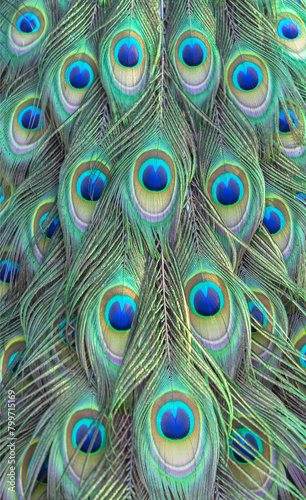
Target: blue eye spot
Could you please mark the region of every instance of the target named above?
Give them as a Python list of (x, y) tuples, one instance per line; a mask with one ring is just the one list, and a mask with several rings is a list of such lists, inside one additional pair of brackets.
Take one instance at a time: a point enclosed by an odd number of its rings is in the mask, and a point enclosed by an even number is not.
[(201, 47), (198, 43), (194, 43), (193, 45), (189, 44), (184, 46), (183, 53), (183, 59), (186, 65), (192, 67), (198, 66), (202, 64), (203, 60), (203, 51)]
[(116, 44), (114, 51), (115, 59), (117, 63), (126, 68), (134, 68), (138, 66), (142, 61), (143, 56), (141, 47), (138, 41), (132, 37), (125, 37)]
[(43, 126), (44, 122), (44, 118), (41, 119), (41, 110), (38, 106), (30, 105), (32, 106), (28, 106), (21, 111), (18, 116), (18, 122), (21, 127), (28, 130), (34, 130), (41, 129)]
[(167, 184), (167, 172), (162, 166), (158, 166), (157, 170), (155, 172), (154, 165), (150, 165), (144, 170), (142, 179), (144, 185), (148, 190), (153, 191), (160, 191), (164, 190)]
[[(60, 218), (56, 217), (55, 218), (51, 223), (45, 233), (43, 230), (43, 236), (47, 237), (49, 240), (52, 237), (56, 229), (59, 224), (59, 219)], [(49, 215), (49, 211), (47, 212), (45, 212), (41, 217), (39, 221), (39, 226), (40, 228), (43, 222), (47, 217)]]
[(208, 288), (206, 296), (202, 290), (198, 290), (195, 295), (194, 300), (194, 304), (195, 308), (199, 315), (204, 316), (210, 316), (214, 315), (219, 311), (220, 307), (220, 299), (218, 294), (213, 288)]
[(233, 75), (233, 82), (235, 86), (238, 90), (248, 91), (252, 91), (259, 87), (263, 79), (263, 75), (260, 67), (253, 63), (246, 62), (238, 65), (235, 69)]
[(267, 314), (265, 309), (260, 302), (256, 302), (250, 301), (248, 303), (248, 307), (250, 312), (253, 319), (251, 321), (251, 330), (253, 333), (257, 331), (259, 327), (255, 324), (258, 322), (264, 327), (266, 327), (268, 320)]
[(138, 52), (136, 46), (132, 44), (129, 47), (127, 43), (124, 43), (120, 48), (118, 54), (118, 58), (121, 65), (130, 68), (136, 66), (138, 62), (139, 58)]
[(162, 417), (161, 424), (161, 428), (164, 435), (169, 439), (177, 440), (185, 438), (189, 434), (190, 428), (190, 423), (188, 415), (183, 409), (179, 408), (178, 409), (175, 415), (169, 410), (164, 413)]
[(139, 170), (138, 177), (141, 184), (145, 188), (150, 191), (157, 192), (163, 191), (168, 188), (171, 181), (171, 171), (168, 165), (164, 160), (156, 158), (152, 158), (145, 161), (142, 165)]
[(298, 121), (294, 113), (290, 110), (288, 110), (288, 115), (289, 113), (291, 120), (292, 118), (293, 126), (287, 119), (285, 113), (283, 109), (281, 109), (279, 113), (279, 132), (283, 133), (287, 133), (290, 132), (290, 127), (292, 127), (292, 125), (295, 129), (298, 125)]
[[(299, 357), (299, 362), (302, 368), (306, 369), (306, 360), (305, 360), (301, 357)], [(300, 350), (301, 354), (305, 356), (306, 356), (306, 343)]]
[(40, 20), (34, 13), (28, 12), (19, 17), (16, 24), (17, 30), (25, 34), (34, 33), (38, 32), (40, 28)]
[(41, 468), (37, 477), (37, 482), (45, 484), (47, 484), (48, 467), (49, 463), (49, 456), (47, 456)]
[(50, 240), (59, 224), (59, 218), (55, 218), (51, 223), (47, 231), (46, 235), (47, 239), (48, 237)]
[(15, 359), (19, 352), (20, 351), (17, 351), (11, 355), (8, 361), (8, 365), (7, 365), (9, 369), (10, 369), (12, 373), (16, 372), (17, 369), (20, 362), (20, 360), (14, 363), (14, 359)]
[(77, 89), (83, 88), (87, 86), (90, 79), (89, 71), (85, 68), (82, 72), (79, 67), (74, 67), (76, 68), (73, 68), (70, 74), (70, 84), (75, 88), (79, 88)]
[(78, 195), (85, 200), (91, 202), (96, 202), (101, 196), (107, 184), (107, 178), (105, 174), (99, 171), (94, 171), (88, 170), (83, 172), (79, 178), (78, 178), (76, 187)]
[(114, 330), (121, 331), (128, 331), (131, 327), (134, 316), (136, 309), (136, 303), (132, 298), (128, 296), (123, 296), (117, 295), (108, 301), (105, 310), (105, 317), (106, 321)]
[(242, 428), (232, 432), (234, 437), (230, 441), (231, 449), (231, 456), (239, 463), (245, 465), (251, 462), (255, 462), (258, 458), (263, 452), (263, 443), (260, 437), (246, 428)]
[(208, 281), (204, 282), (201, 282), (194, 286), (190, 294), (190, 302), (192, 311), (196, 314), (203, 317), (210, 317), (214, 316), (220, 312), (223, 308), (224, 304), (224, 299), (223, 294), (221, 290), (215, 283)]
[(83, 198), (89, 201), (97, 201), (100, 197), (102, 193), (104, 188), (104, 184), (103, 180), (100, 176), (96, 178), (95, 177), (90, 175), (90, 176), (85, 177), (81, 185), (81, 193)]
[(0, 205), (5, 199), (5, 192), (2, 186), (0, 184)]
[(274, 207), (269, 206), (265, 208), (263, 223), (271, 235), (277, 234), (279, 232), (285, 227), (286, 221), (285, 223), (285, 218), (283, 214), (279, 209)]
[(72, 87), (78, 90), (83, 90), (90, 87), (94, 80), (94, 72), (91, 66), (88, 62), (79, 60), (70, 64), (67, 68), (65, 72), (65, 79), (68, 84)]
[(230, 206), (240, 202), (243, 197), (244, 193), (244, 186), (239, 177), (230, 173), (226, 173), (219, 176), (214, 182), (212, 188), (212, 196), (214, 201), (221, 205), (226, 206)]
[(181, 440), (185, 438), (193, 432), (195, 423), (193, 413), (187, 404), (180, 401), (170, 401), (163, 405), (159, 410), (156, 417), (156, 423), (159, 434), (164, 437), (171, 440)]
[(197, 38), (193, 37), (186, 37), (181, 43), (178, 50), (178, 55), (180, 60), (187, 66), (192, 68), (199, 66), (204, 63), (207, 57), (207, 49), (203, 41)]
[(282, 39), (293, 40), (297, 39), (301, 36), (302, 30), (300, 26), (295, 20), (288, 18), (284, 19), (282, 19), (279, 23), (277, 28), (278, 34)]
[(255, 69), (248, 67), (245, 73), (244, 71), (239, 71), (237, 78), (239, 85), (242, 89), (247, 91), (250, 90), (254, 90), (258, 85), (258, 75)]
[[(101, 451), (105, 447), (106, 441), (106, 431), (104, 425), (95, 423), (96, 424), (92, 425), (93, 419), (84, 418), (77, 422), (74, 427), (72, 431), (72, 442), (73, 446), (77, 449), (85, 436), (86, 436), (84, 441), (79, 450), (84, 453), (88, 453), (89, 449), (91, 454)], [(89, 427), (91, 429), (88, 431)]]
[(9, 284), (7, 283), (13, 282), (18, 278), (19, 270), (19, 265), (13, 261), (7, 259), (5, 260), (0, 261), (0, 282)]

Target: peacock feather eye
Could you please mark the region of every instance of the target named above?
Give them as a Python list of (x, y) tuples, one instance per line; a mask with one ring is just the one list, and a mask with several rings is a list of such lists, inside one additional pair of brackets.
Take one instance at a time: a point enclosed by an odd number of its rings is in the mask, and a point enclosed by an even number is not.
[(159, 410), (156, 417), (156, 425), (159, 435), (169, 440), (176, 441), (185, 439), (193, 432), (195, 423), (193, 413), (187, 404), (181, 401), (170, 401), (162, 406)]
[(6, 379), (16, 372), (22, 356), (22, 353), (26, 345), (24, 336), (18, 336), (11, 340), (5, 347), (1, 357), (1, 361), (0, 380), (2, 381), (6, 375)]
[(56, 215), (53, 220), (49, 220), (46, 224), (46, 218), (48, 221), (50, 212), (54, 207), (54, 199), (45, 201), (38, 206), (34, 214), (32, 221), (32, 238), (34, 238), (36, 234), (40, 237), (34, 245), (34, 252), (38, 261), (41, 263), (49, 245), (51, 239), (56, 230), (59, 225), (59, 219)]
[[(20, 474), (18, 479), (19, 487), (23, 499), (24, 492), (25, 492), (29, 469), (31, 462), (34, 458), (39, 439), (35, 438), (30, 444), (21, 460), (20, 470)], [(46, 494), (48, 479), (49, 455), (47, 455), (40, 469), (36, 478), (36, 484), (33, 491), (31, 497), (33, 500), (37, 500)]]
[(245, 465), (256, 462), (257, 459), (262, 455), (264, 446), (263, 447), (263, 442), (259, 435), (254, 432), (246, 427), (242, 427), (234, 430), (230, 442), (230, 454), (235, 461), (243, 465)]
[(84, 200), (90, 202), (97, 202), (101, 196), (107, 184), (107, 179), (106, 175), (102, 172), (98, 170), (87, 170), (81, 174), (77, 181), (76, 187), (78, 196)]
[(260, 67), (256, 64), (247, 61), (237, 65), (233, 72), (232, 78), (234, 86), (237, 90), (244, 91), (253, 91), (259, 87), (262, 83), (263, 79), (263, 73)]
[(109, 66), (114, 85), (127, 94), (134, 94), (142, 88), (146, 70), (146, 52), (144, 42), (139, 34), (132, 30), (124, 30), (117, 34), (111, 41), (109, 52)]
[(210, 174), (207, 180), (207, 188), (208, 194), (214, 205), (217, 210), (226, 224), (232, 231), (236, 233), (242, 229), (249, 213), (250, 207), (250, 188), (248, 176), (238, 165), (225, 164), (220, 166)]
[[(305, 328), (302, 328), (302, 330), (296, 337), (293, 341), (294, 346), (297, 350), (299, 352), (305, 357), (306, 355), (306, 333)], [(305, 370), (306, 370), (306, 359), (302, 359), (304, 358), (302, 356), (298, 356), (298, 361), (301, 367)]]
[(229, 341), (232, 328), (230, 319), (231, 315), (231, 304), (229, 292), (223, 280), (217, 275), (204, 272), (196, 275), (189, 279), (185, 286), (185, 294), (190, 315), (191, 327), (194, 334), (204, 345), (215, 350), (222, 349)]
[(259, 427), (257, 423), (253, 423), (253, 419), (248, 420), (243, 418), (239, 421), (234, 421), (233, 428), (229, 443), (230, 447), (230, 459), (229, 466), (231, 474), (249, 491), (263, 498), (264, 491), (269, 491), (273, 474), (272, 466), (275, 466), (275, 452), (266, 433)]
[(71, 177), (70, 185), (69, 206), (72, 217), (74, 222), (81, 231), (84, 232), (90, 223), (96, 206), (98, 201), (101, 197), (108, 183), (109, 167), (103, 163), (93, 159), (92, 161), (83, 162), (77, 166)]
[(291, 215), (288, 207), (286, 203), (278, 198), (274, 197), (266, 198), (266, 206), (264, 214), (263, 224), (269, 232), (274, 241), (283, 253), (285, 258), (289, 255), (293, 242), (293, 235)]
[(93, 83), (98, 74), (97, 64), (94, 58), (90, 55), (85, 53), (72, 53), (65, 59), (58, 74), (59, 84), (59, 94), (60, 100), (66, 112), (70, 114), (78, 109), (86, 93)]
[(290, 18), (283, 18), (279, 23), (277, 29), (278, 35), (281, 39), (288, 40), (296, 40), (300, 37), (302, 33), (302, 29), (300, 25), (294, 19)]
[(90, 418), (83, 418), (78, 421), (74, 426), (72, 432), (72, 441), (73, 447), (82, 453), (86, 454), (88, 453), (93, 454), (101, 452), (104, 449), (106, 441), (106, 431), (104, 425), (95, 423), (94, 419)]
[(122, 285), (117, 285), (105, 290), (102, 296), (100, 304), (99, 327), (100, 325), (100, 339), (104, 350), (108, 358), (117, 365), (121, 365), (123, 358), (126, 344), (136, 310), (138, 298), (137, 294), (130, 288)]
[(277, 234), (284, 229), (286, 223), (285, 218), (281, 210), (275, 207), (271, 206), (267, 206), (264, 213), (264, 217), (263, 222), (265, 226), (268, 230), (271, 235), (275, 235)]
[(201, 417), (199, 409), (196, 403), (193, 399), (182, 392), (175, 391), (166, 393), (155, 401), (152, 407), (150, 415), (151, 429), (153, 444), (153, 453), (154, 457), (167, 473), (178, 476), (184, 476), (194, 469), (197, 461), (201, 452)]
[(137, 209), (141, 216), (152, 222), (161, 221), (167, 216), (173, 207), (177, 186), (176, 172), (172, 160), (165, 152), (158, 150), (150, 150), (140, 155), (136, 161), (133, 169), (132, 192), (133, 201)]
[(45, 13), (37, 7), (23, 2), (23, 6), (15, 14), (10, 25), (9, 36), (9, 46), (12, 51), (20, 55), (24, 55), (34, 48), (44, 37), (46, 33), (47, 23)]
[(305, 118), (304, 114), (301, 110), (297, 110), (293, 102), (291, 102), (290, 106), (285, 110), (281, 108), (279, 111), (279, 119), (278, 134), (281, 150), (284, 154), (290, 157), (299, 157), (304, 153), (305, 149), (304, 141), (305, 129)]
[(49, 456), (47, 456), (44, 461), (39, 472), (36, 480), (37, 482), (42, 484), (47, 485), (48, 481), (48, 472), (49, 460)]
[(125, 332), (130, 330), (136, 309), (136, 303), (131, 297), (122, 295), (115, 295), (107, 302), (104, 315), (106, 323), (112, 328), (118, 332)]
[(179, 75), (183, 85), (189, 93), (196, 94), (202, 92), (208, 85), (211, 77), (213, 64), (212, 59), (212, 53), (210, 44), (204, 35), (199, 32), (189, 30), (181, 35), (177, 41), (175, 47), (175, 64)]
[(189, 299), (192, 312), (196, 315), (200, 317), (212, 317), (216, 316), (220, 312), (221, 312), (224, 306), (224, 299), (223, 294), (221, 290), (214, 282), (210, 281), (205, 281), (198, 283), (191, 290)]
[(218, 51), (213, 41), (204, 32), (188, 29), (181, 34), (175, 43), (173, 51), (173, 63), (181, 83), (185, 90), (190, 96), (196, 104), (200, 106), (209, 99), (214, 91), (218, 86), (220, 78), (220, 59)]
[(10, 259), (6, 258), (5, 253), (0, 261), (0, 298), (2, 298), (16, 282), (18, 278), (20, 270), (20, 267), (18, 263)]
[[(264, 361), (266, 361), (270, 355), (274, 345), (260, 330), (263, 330), (272, 335), (274, 319), (275, 314), (273, 305), (267, 296), (261, 292), (253, 291), (256, 299), (252, 300), (248, 300), (248, 306), (251, 318), (252, 351)], [(253, 365), (259, 364), (259, 360), (253, 359), (252, 360)]]
[[(89, 408), (85, 408), (76, 411), (70, 415), (65, 428), (65, 460), (66, 466), (69, 462), (69, 472), (77, 482), (82, 477), (86, 479), (96, 466), (103, 455), (107, 439), (106, 423), (104, 418), (100, 424), (99, 419), (99, 413), (95, 409)], [(77, 449), (77, 454), (75, 455)]]
[(305, 59), (306, 53), (306, 40), (305, 25), (301, 17), (292, 11), (286, 11), (288, 12), (283, 12), (278, 17), (276, 26), (278, 38), (284, 48), (292, 58), (297, 59)]
[(264, 61), (257, 56), (246, 53), (235, 57), (228, 65), (227, 70), (227, 80), (230, 96), (240, 109), (247, 115), (251, 117), (258, 117), (264, 114), (268, 107), (271, 100), (271, 79), (269, 71)]
[(298, 119), (292, 110), (288, 109), (288, 111), (287, 112), (290, 118), (290, 122), (287, 118), (284, 110), (282, 108), (279, 113), (279, 131), (281, 134), (285, 134), (289, 133), (294, 129), (298, 127)]
[(22, 153), (22, 154), (30, 152), (41, 143), (49, 128), (50, 124), (49, 116), (47, 111), (43, 114), (37, 98), (34, 96), (25, 100), (16, 107), (12, 115), (11, 124), (9, 128), (9, 138), (12, 149), (16, 153)]

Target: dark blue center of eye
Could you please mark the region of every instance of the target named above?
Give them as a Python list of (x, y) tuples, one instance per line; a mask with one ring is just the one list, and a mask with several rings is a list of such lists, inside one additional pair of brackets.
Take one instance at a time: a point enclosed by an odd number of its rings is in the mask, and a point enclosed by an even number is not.
[(201, 46), (197, 43), (196, 42), (193, 46), (188, 44), (184, 47), (182, 56), (184, 61), (187, 66), (194, 67), (200, 65), (203, 61), (203, 50)]
[(35, 113), (35, 111), (33, 110), (26, 110), (22, 117), (22, 123), (23, 127), (30, 130), (35, 129), (38, 127), (40, 118), (40, 113)]
[(233, 450), (233, 454), (235, 458), (239, 463), (246, 464), (250, 462), (254, 462), (257, 458), (254, 453), (253, 449), (258, 450), (258, 446), (255, 437), (250, 434), (246, 434), (243, 439), (239, 437), (241, 436), (236, 436), (237, 440), (241, 442), (240, 444), (234, 440), (232, 444), (236, 451)]
[(59, 219), (57, 218), (53, 220), (48, 229), (46, 233), (47, 238), (51, 238), (53, 235), (56, 229), (59, 224)]
[(104, 188), (104, 184), (103, 180), (100, 176), (98, 177), (87, 175), (83, 180), (81, 184), (81, 194), (84, 199), (90, 201), (97, 201), (100, 197)]
[(220, 182), (220, 183), (217, 188), (216, 195), (219, 202), (221, 204), (225, 206), (232, 205), (238, 201), (240, 192), (239, 186), (237, 182), (233, 179), (230, 179), (230, 180), (227, 186), (224, 182)]
[(49, 455), (45, 460), (43, 464), (37, 477), (37, 481), (44, 484), (47, 484), (47, 476), (49, 460)]
[(288, 110), (288, 112), (293, 122), (293, 126), (287, 119), (285, 113), (283, 109), (281, 109), (279, 113), (279, 131), (283, 133), (287, 133), (290, 132), (290, 127), (295, 126), (293, 127), (297, 127), (297, 120), (294, 114), (291, 110)]
[(291, 40), (297, 38), (299, 33), (298, 30), (297, 26), (293, 23), (291, 22), (286, 22), (288, 23), (284, 23), (282, 27), (282, 33), (284, 36), (286, 38)]
[(143, 172), (143, 184), (148, 190), (157, 192), (162, 190), (166, 188), (167, 182), (167, 173), (165, 169), (160, 165), (155, 172), (153, 165), (149, 165)]
[(269, 219), (265, 214), (263, 221), (264, 224), (270, 234), (274, 234), (278, 232), (279, 231), (281, 227), (281, 223), (279, 215), (276, 212), (272, 211), (271, 211), (269, 215)]
[(132, 44), (129, 48), (125, 42), (120, 48), (118, 54), (118, 59), (121, 65), (130, 68), (136, 66), (139, 60), (139, 56), (138, 51), (135, 45)]
[[(254, 306), (253, 307), (251, 313), (254, 318), (255, 318), (262, 326), (264, 321), (264, 317), (263, 313), (258, 307)], [(252, 332), (256, 332), (258, 328), (256, 327), (255, 322), (252, 322), (252, 324), (251, 328)], [(253, 325), (254, 323), (254, 327)]]
[(109, 320), (112, 327), (116, 330), (121, 331), (125, 331), (130, 329), (133, 319), (134, 315), (134, 311), (132, 307), (129, 303), (126, 303), (122, 310), (120, 303), (117, 301), (111, 305), (109, 312)]
[(9, 283), (12, 281), (16, 280), (18, 276), (19, 270), (16, 266), (12, 266), (9, 264), (5, 263), (1, 265), (0, 270), (0, 278), (1, 282), (5, 283)]
[(207, 291), (207, 297), (200, 289), (195, 293), (194, 300), (194, 305), (195, 309), (199, 315), (206, 317), (216, 315), (220, 308), (220, 299), (218, 293), (214, 289), (209, 287)]
[(85, 69), (84, 68), (82, 72), (79, 67), (75, 66), (71, 71), (69, 77), (71, 86), (77, 89), (81, 89), (87, 86), (89, 82), (90, 78), (89, 70)]
[(19, 364), (20, 364), (20, 358), (19, 360), (15, 358), (18, 358), (18, 355), (19, 351), (17, 351), (15, 356), (13, 360), (9, 363), (8, 368), (10, 369), (11, 373), (15, 373), (17, 369)]
[(182, 409), (178, 407), (177, 413), (175, 418), (170, 410), (165, 411), (162, 417), (161, 422), (161, 429), (163, 433), (167, 438), (175, 440), (179, 440), (185, 438), (189, 434), (190, 428), (190, 422), (188, 414)]
[(102, 444), (102, 438), (100, 430), (96, 431), (96, 427), (92, 427), (90, 431), (88, 432), (88, 428), (84, 423), (83, 425), (81, 425), (77, 432), (76, 439), (77, 444), (79, 445), (86, 434), (87, 432), (87, 436), (80, 449), (82, 452), (87, 453), (94, 435), (95, 435), (95, 438), (92, 444), (90, 453), (93, 453), (99, 450)]
[(36, 27), (36, 23), (34, 18), (24, 17), (23, 17), (21, 21), (19, 26), (21, 31), (25, 33), (31, 33)]
[(258, 84), (259, 80), (258, 75), (255, 69), (251, 67), (247, 67), (247, 71), (246, 72), (242, 71), (239, 71), (237, 78), (238, 83), (240, 87), (241, 88), (246, 91), (252, 90), (256, 88)]

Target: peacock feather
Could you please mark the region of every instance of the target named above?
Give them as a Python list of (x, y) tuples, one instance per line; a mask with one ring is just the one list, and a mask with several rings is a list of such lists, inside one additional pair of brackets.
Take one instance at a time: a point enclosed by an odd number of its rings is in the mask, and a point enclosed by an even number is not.
[(0, 0), (0, 495), (0, 500), (303, 500), (306, 494), (306, 91), (306, 0)]

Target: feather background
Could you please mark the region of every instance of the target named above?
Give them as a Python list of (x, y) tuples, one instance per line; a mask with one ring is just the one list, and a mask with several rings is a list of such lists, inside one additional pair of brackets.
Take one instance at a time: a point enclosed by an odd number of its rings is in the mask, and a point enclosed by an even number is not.
[(306, 222), (306, 2), (297, 0), (0, 0), (0, 499), (213, 500), (302, 500), (306, 494), (306, 299), (305, 244)]

